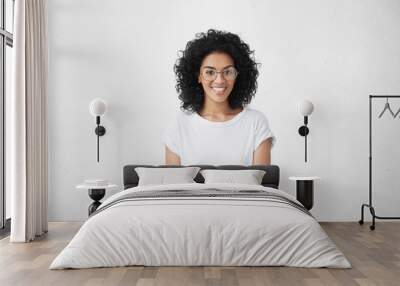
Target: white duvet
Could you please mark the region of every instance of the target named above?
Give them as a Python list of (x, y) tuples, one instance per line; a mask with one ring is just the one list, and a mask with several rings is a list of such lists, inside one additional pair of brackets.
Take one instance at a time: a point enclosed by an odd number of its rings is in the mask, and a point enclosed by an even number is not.
[[(245, 266), (282, 266), (350, 268), (350, 264), (313, 217), (289, 205), (260, 199), (206, 198), (193, 197), (181, 199), (174, 198), (168, 199), (164, 198), (121, 202), (104, 209), (87, 220), (72, 240), (50, 265), (50, 269), (103, 267), (135, 265), (156, 266)], [(227, 190), (263, 190), (276, 193), (296, 201), (293, 197), (279, 190), (261, 186), (230, 184), (195, 184), (184, 184), (135, 187), (118, 193), (105, 200), (99, 209), (116, 199), (132, 192), (175, 190), (202, 190), (206, 188), (215, 188)]]

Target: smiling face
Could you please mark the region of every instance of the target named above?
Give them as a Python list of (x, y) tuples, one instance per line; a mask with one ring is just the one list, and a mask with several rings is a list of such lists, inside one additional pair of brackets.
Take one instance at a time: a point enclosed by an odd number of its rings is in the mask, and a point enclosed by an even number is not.
[(203, 89), (206, 100), (210, 100), (216, 103), (221, 103), (226, 102), (234, 86), (236, 75), (236, 71), (234, 67), (234, 61), (228, 54), (220, 52), (213, 52), (205, 57), (201, 65), (198, 80), (198, 82), (202, 84)]

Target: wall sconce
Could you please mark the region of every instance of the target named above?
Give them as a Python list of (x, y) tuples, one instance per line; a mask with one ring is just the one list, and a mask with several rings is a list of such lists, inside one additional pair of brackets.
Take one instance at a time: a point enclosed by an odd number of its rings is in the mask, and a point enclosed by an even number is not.
[(298, 110), (300, 114), (304, 117), (304, 125), (299, 128), (298, 131), (300, 135), (305, 137), (305, 162), (307, 162), (307, 136), (309, 133), (309, 128), (307, 127), (308, 123), (308, 116), (312, 113), (314, 108), (313, 104), (309, 101), (304, 99), (305, 100), (301, 100), (298, 104)]
[(105, 101), (101, 99), (97, 98), (98, 99), (95, 99), (90, 102), (89, 109), (91, 114), (96, 117), (96, 122), (97, 126), (95, 129), (95, 133), (97, 136), (97, 162), (99, 162), (99, 137), (104, 135), (106, 133), (106, 129), (102, 126), (100, 124), (100, 116), (104, 115), (107, 106)]

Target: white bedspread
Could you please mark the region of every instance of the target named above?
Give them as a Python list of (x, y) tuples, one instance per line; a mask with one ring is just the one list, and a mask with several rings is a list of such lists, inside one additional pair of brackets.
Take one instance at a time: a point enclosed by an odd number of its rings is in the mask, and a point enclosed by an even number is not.
[[(123, 201), (104, 209), (87, 220), (72, 240), (50, 265), (50, 269), (105, 267), (134, 265), (161, 266), (215, 265), (222, 266), (281, 266), (349, 268), (350, 264), (313, 217), (289, 205), (260, 199), (207, 198), (179, 198)], [(118, 193), (107, 199), (99, 208), (131, 192), (162, 190), (201, 190), (205, 188), (215, 188), (227, 190), (263, 190), (280, 194), (295, 201), (293, 197), (281, 191), (261, 186), (224, 184), (181, 184), (173, 185), (135, 187)]]

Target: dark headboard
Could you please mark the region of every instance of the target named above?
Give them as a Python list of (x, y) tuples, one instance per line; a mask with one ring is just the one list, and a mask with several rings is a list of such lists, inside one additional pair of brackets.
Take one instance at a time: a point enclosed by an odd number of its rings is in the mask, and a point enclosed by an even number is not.
[[(196, 166), (202, 169), (210, 169), (233, 170), (237, 170), (254, 169), (267, 171), (263, 178), (262, 183), (263, 186), (270, 187), (278, 189), (279, 185), (279, 167), (275, 165), (264, 166), (264, 165), (243, 166), (239, 165), (222, 165), (218, 166), (208, 165), (189, 165), (192, 166)], [(150, 165), (126, 165), (123, 169), (123, 175), (124, 189), (135, 187), (138, 185), (139, 177), (134, 169), (137, 167), (141, 167), (156, 168), (154, 167), (163, 168), (167, 167), (170, 168), (175, 167), (177, 168), (185, 166), (158, 165), (160, 166)], [(200, 173), (193, 179), (198, 183), (204, 183), (204, 179)]]

